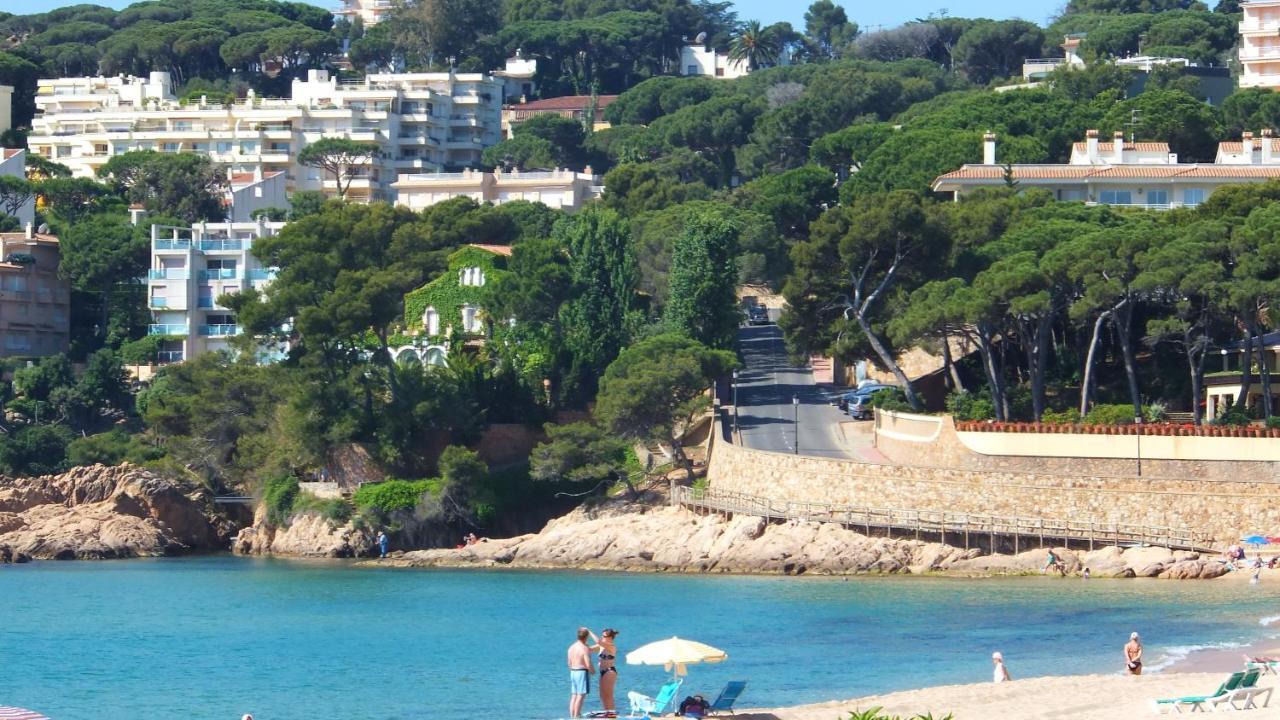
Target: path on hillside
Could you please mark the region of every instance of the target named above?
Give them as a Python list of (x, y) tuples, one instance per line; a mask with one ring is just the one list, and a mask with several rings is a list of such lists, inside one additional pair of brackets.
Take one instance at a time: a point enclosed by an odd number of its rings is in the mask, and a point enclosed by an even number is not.
[(835, 390), (815, 385), (810, 368), (792, 366), (787, 358), (781, 330), (775, 325), (743, 327), (739, 332), (739, 344), (746, 366), (740, 373), (738, 393), (738, 423), (743, 447), (761, 450), (792, 453), (796, 452), (796, 411), (791, 398), (798, 397), (799, 454), (845, 458), (853, 457), (838, 439), (838, 423), (848, 419), (832, 402)]

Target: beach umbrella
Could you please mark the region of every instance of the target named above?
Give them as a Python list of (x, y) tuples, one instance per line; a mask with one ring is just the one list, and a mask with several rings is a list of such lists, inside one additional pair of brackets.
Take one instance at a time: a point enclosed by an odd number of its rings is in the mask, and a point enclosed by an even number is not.
[(1267, 537), (1259, 535), (1251, 535), (1242, 539), (1241, 542), (1247, 544), (1260, 545), (1269, 544), (1270, 542)]
[(727, 659), (727, 653), (711, 646), (695, 641), (673, 637), (668, 639), (649, 643), (627, 654), (626, 663), (632, 665), (662, 665), (666, 671), (674, 670), (676, 675), (687, 675), (686, 665), (700, 663), (717, 663)]
[(0, 720), (50, 720), (47, 716), (30, 710), (16, 707), (0, 706)]

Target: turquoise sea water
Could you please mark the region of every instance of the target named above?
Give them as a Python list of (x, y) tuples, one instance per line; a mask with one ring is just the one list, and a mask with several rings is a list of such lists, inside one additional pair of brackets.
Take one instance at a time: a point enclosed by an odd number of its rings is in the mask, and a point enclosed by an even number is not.
[[(259, 720), (335, 718), (555, 718), (566, 714), (564, 652), (577, 625), (618, 627), (621, 651), (673, 634), (714, 644), (730, 653), (725, 664), (692, 667), (685, 691), (712, 694), (729, 678), (750, 681), (743, 703), (757, 707), (829, 700), (925, 685), (988, 681), (990, 652), (1003, 650), (1013, 676), (1120, 671), (1120, 650), (1131, 630), (1143, 633), (1152, 666), (1193, 646), (1261, 640), (1270, 632), (1259, 620), (1280, 613), (1280, 587), (1212, 583), (1059, 579), (966, 580), (923, 578), (771, 578), (365, 569), (340, 564), (209, 557), (89, 563), (38, 563), (0, 569), (0, 703), (40, 709), (56, 720), (162, 718), (237, 720), (246, 711)], [(655, 691), (664, 677), (661, 668), (622, 668), (619, 690)]]

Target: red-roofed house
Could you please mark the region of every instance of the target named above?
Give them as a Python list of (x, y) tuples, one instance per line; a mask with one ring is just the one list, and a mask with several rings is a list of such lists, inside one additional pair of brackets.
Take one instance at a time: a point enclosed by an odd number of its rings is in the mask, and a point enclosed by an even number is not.
[(550, 114), (580, 121), (590, 113), (593, 119), (593, 128), (598, 130), (610, 127), (609, 123), (604, 121), (604, 110), (617, 99), (617, 95), (578, 95), (551, 98), (515, 104), (504, 105), (502, 111), (502, 132), (504, 138), (511, 138), (514, 126), (536, 116)]
[(1002, 187), (1011, 179), (1022, 189), (1041, 188), (1050, 191), (1057, 200), (1161, 209), (1195, 206), (1202, 203), (1220, 186), (1280, 179), (1280, 143), (1272, 139), (1270, 130), (1263, 130), (1261, 142), (1255, 143), (1252, 133), (1244, 133), (1241, 141), (1221, 143), (1214, 163), (1180, 163), (1165, 142), (1125, 142), (1119, 132), (1110, 143), (1099, 143), (1097, 130), (1089, 130), (1085, 141), (1074, 145), (1067, 164), (999, 164), (996, 158), (996, 137), (989, 133), (984, 137), (983, 163), (965, 165), (936, 179), (931, 187), (935, 192), (952, 194), (956, 199), (982, 188)]
[(291, 207), (288, 196), (286, 172), (281, 171), (263, 171), (259, 164), (253, 172), (243, 173), (228, 171), (228, 189), (226, 193), (227, 222), (251, 222), (253, 212), (260, 209), (275, 208), (285, 210)]

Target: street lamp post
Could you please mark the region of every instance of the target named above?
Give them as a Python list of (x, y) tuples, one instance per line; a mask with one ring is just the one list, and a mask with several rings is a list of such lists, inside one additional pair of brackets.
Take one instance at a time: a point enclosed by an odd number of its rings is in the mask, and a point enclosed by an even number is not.
[(1136, 436), (1136, 445), (1137, 451), (1136, 456), (1137, 474), (1140, 478), (1142, 475), (1141, 444), (1143, 418), (1140, 416), (1135, 416)]
[(793, 417), (794, 447), (794, 454), (798, 455), (799, 445), (798, 418), (798, 410), (799, 404), (798, 395), (793, 395), (792, 401), (793, 403)]
[(736, 439), (738, 430), (738, 393), (739, 371), (735, 369), (732, 373), (733, 379), (733, 434)]

